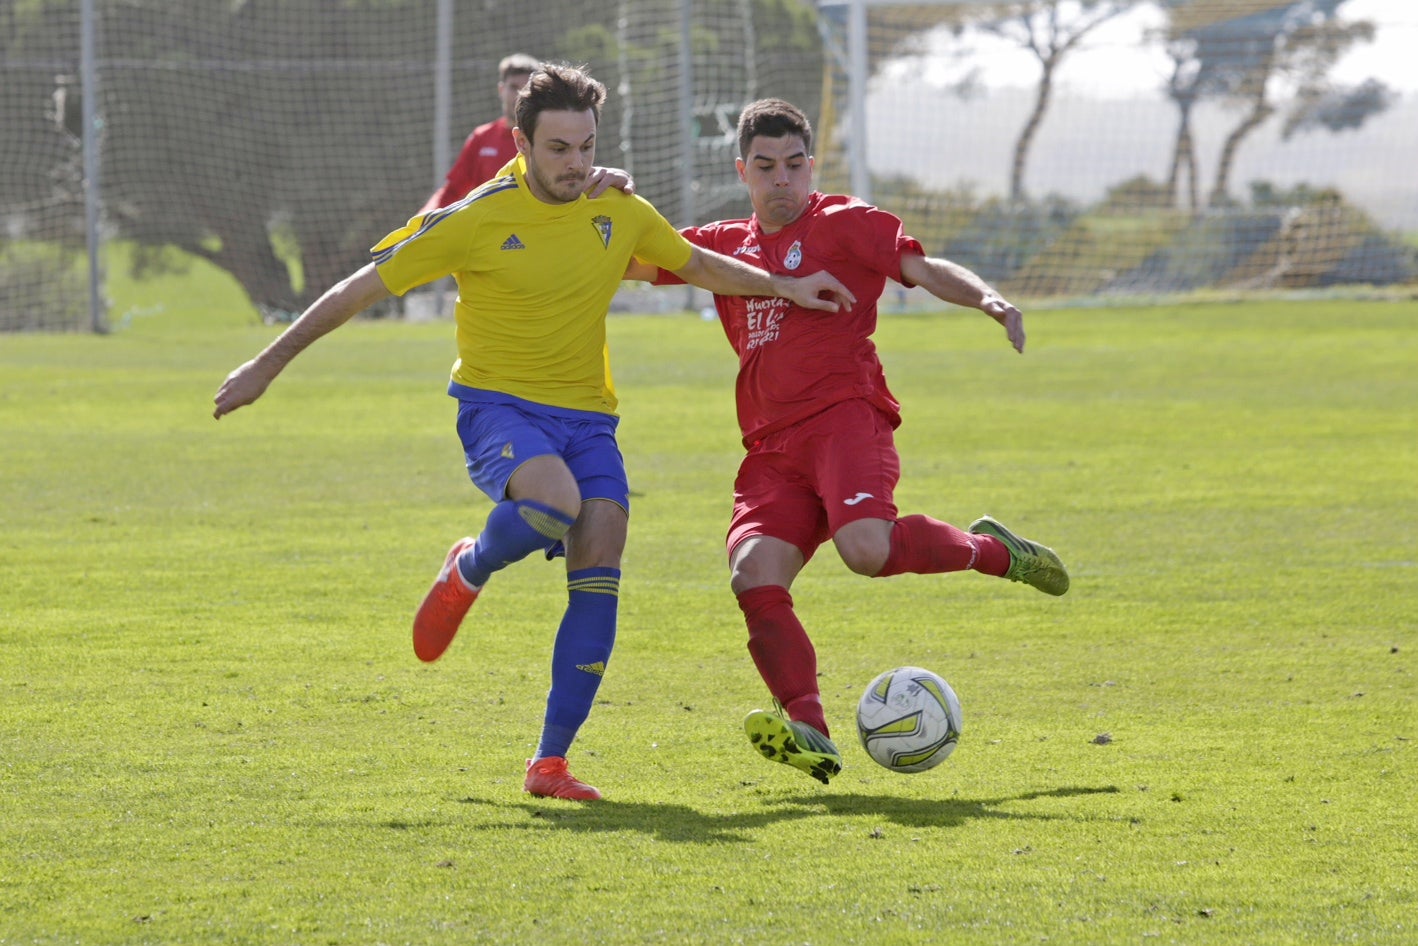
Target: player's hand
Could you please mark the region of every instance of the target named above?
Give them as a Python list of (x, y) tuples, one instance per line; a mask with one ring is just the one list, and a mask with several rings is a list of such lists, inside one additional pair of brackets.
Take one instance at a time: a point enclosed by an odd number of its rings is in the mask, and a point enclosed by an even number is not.
[(587, 177), (583, 191), (591, 200), (600, 196), (609, 189), (614, 188), (621, 191), (627, 195), (633, 195), (635, 191), (635, 183), (629, 172), (616, 168), (606, 168), (593, 166)]
[(979, 305), (980, 309), (1005, 327), (1008, 339), (1017, 352), (1022, 353), (1024, 349), (1026, 336), (1023, 324), (1023, 317), (1021, 311), (998, 295), (992, 293), (986, 295)]
[(215, 408), (213, 415), (216, 419), (256, 400), (264, 393), (274, 377), (260, 366), (258, 360), (254, 359), (245, 363), (230, 373), (214, 397)]
[(834, 312), (849, 310), (855, 305), (856, 299), (847, 287), (825, 270), (801, 277), (774, 276), (779, 289), (779, 294), (805, 308)]

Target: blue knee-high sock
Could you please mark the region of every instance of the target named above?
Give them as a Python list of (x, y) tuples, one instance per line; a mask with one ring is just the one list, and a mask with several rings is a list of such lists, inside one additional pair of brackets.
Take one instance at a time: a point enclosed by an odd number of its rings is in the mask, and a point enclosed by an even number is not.
[(505, 500), (495, 506), (489, 515), (482, 533), (477, 537), (475, 546), (458, 557), (458, 568), (471, 587), (478, 588), (485, 584), (492, 573), (520, 560), (535, 551), (546, 549), (563, 537), (574, 520), (553, 507), (531, 500)]
[(616, 634), (620, 569), (599, 567), (568, 572), (569, 602), (555, 640), (552, 659), (552, 681), (537, 757), (565, 756), (581, 725), (587, 718), (612, 651)]

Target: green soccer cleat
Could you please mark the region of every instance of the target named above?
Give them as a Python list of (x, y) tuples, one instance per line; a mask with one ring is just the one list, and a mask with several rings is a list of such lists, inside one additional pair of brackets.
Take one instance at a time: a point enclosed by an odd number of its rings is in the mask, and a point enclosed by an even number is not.
[(807, 723), (789, 720), (777, 714), (762, 710), (755, 710), (745, 718), (744, 727), (752, 745), (767, 759), (793, 766), (825, 784), (840, 772), (842, 765), (840, 753), (831, 739)]
[(973, 534), (983, 534), (993, 536), (1005, 545), (1010, 554), (1011, 564), (1004, 577), (1012, 581), (1024, 582), (1047, 594), (1060, 596), (1066, 593), (1070, 584), (1068, 572), (1057, 554), (1049, 548), (1018, 536), (990, 516), (986, 515), (972, 523), (968, 531)]

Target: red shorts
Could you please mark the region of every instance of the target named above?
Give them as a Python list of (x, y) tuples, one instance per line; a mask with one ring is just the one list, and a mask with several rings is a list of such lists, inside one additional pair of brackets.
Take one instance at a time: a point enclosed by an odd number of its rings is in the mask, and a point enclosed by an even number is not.
[(742, 462), (735, 483), (734, 510), (726, 542), (729, 553), (745, 539), (762, 534), (788, 542), (801, 550), (805, 561), (844, 524), (863, 519), (896, 520), (894, 489), (900, 478), (900, 463), (890, 422), (882, 412), (865, 400), (849, 400), (835, 405), (787, 429), (772, 433), (752, 446)]

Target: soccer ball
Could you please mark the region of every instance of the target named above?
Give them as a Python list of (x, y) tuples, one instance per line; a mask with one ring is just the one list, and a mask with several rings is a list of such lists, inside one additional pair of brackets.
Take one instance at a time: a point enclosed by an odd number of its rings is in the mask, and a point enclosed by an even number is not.
[(959, 700), (948, 683), (933, 672), (917, 667), (906, 666), (887, 671), (875, 678), (862, 694), (857, 711), (858, 733), (863, 746), (872, 759), (887, 769), (902, 773), (916, 773), (931, 769), (946, 759), (954, 750), (962, 730), (962, 716)]

